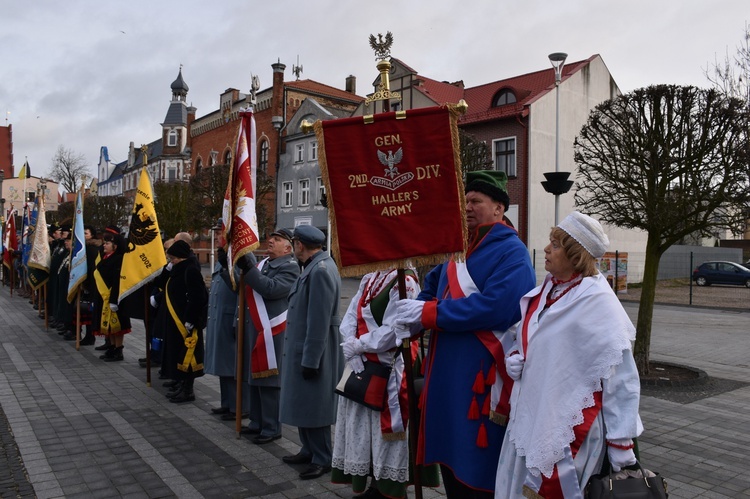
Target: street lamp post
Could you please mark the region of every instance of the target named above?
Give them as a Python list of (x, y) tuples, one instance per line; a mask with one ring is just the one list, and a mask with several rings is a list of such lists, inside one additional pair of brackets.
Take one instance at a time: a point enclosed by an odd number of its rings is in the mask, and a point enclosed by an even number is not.
[(556, 227), (559, 221), (559, 196), (569, 191), (574, 182), (567, 180), (571, 172), (559, 172), (559, 89), (561, 81), (563, 67), (568, 54), (557, 52), (549, 55), (549, 59), (553, 67), (555, 75), (556, 99), (555, 145), (555, 172), (544, 173), (546, 181), (541, 182), (545, 190), (555, 195), (555, 209), (554, 222)]

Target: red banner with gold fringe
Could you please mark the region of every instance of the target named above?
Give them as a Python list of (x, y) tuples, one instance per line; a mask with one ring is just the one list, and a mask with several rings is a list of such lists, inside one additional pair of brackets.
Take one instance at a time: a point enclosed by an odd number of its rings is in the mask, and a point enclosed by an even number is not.
[(437, 263), (444, 261), (448, 255), (464, 253), (466, 244), (465, 205), (459, 154), (459, 144), (456, 120), (458, 112), (453, 105), (379, 114), (371, 116), (316, 122), (315, 129), (319, 145), (319, 162), (326, 187), (332, 227), (332, 251), (343, 275), (359, 275), (378, 269)]

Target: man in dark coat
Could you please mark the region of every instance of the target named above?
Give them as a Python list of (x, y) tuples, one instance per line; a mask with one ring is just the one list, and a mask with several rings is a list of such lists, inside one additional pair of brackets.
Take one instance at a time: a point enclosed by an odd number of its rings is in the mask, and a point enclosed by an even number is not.
[(300, 268), (292, 254), (292, 230), (282, 228), (272, 233), (267, 242), (268, 257), (256, 265), (254, 255), (250, 254), (238, 262), (245, 272), (244, 279), (246, 290), (244, 331), (246, 335), (245, 348), (245, 372), (250, 371), (250, 376), (245, 378), (250, 387), (250, 419), (249, 432), (257, 431), (258, 435), (253, 438), (253, 442), (260, 445), (268, 443), (281, 437), (281, 424), (279, 420), (280, 391), (281, 387), (280, 375), (289, 293), (299, 276)]
[(336, 265), (329, 255), (321, 249), (326, 236), (317, 228), (305, 225), (296, 228), (294, 234), (294, 254), (304, 267), (299, 279), (290, 292), (286, 336), (282, 369), (281, 422), (298, 427), (302, 448), (298, 454), (281, 458), (288, 464), (311, 464), (299, 475), (302, 480), (316, 478), (330, 471), (332, 454), (331, 427), (336, 418), (336, 396), (334, 390), (342, 372), (344, 363), (339, 336), (339, 306), (341, 281)]

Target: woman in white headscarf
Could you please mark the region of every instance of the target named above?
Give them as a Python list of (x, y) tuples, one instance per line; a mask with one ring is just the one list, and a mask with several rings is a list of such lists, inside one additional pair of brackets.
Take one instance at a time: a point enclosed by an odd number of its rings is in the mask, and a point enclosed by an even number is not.
[(638, 411), (640, 383), (631, 348), (635, 335), (634, 327), (605, 278), (596, 270), (596, 260), (606, 252), (609, 241), (598, 221), (574, 211), (550, 232), (550, 242), (545, 248), (545, 268), (549, 273), (542, 284), (524, 296), (521, 301), (522, 318), (516, 328), (516, 344), (506, 360), (506, 371), (515, 381), (510, 400), (511, 410), (496, 476), (495, 498), (539, 497), (548, 498), (582, 498), (585, 485), (593, 474), (599, 473), (606, 455), (615, 470), (634, 464), (633, 439), (643, 431)]

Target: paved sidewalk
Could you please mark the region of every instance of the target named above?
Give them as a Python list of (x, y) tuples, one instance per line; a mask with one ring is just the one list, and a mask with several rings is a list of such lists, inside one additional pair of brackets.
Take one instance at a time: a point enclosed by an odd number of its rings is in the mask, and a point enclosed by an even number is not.
[[(317, 498), (351, 497), (350, 487), (330, 484), (330, 474), (313, 481), (298, 480), (299, 469), (284, 464), (279, 457), (299, 450), (296, 430), (285, 426), (282, 439), (262, 447), (235, 436), (234, 422), (225, 422), (209, 414), (209, 408), (219, 402), (218, 378), (205, 376), (196, 382), (196, 402), (178, 405), (169, 403), (154, 368), (152, 388), (145, 385), (145, 370), (138, 366), (137, 358), (145, 356), (142, 322), (134, 321), (134, 332), (125, 339), (125, 362), (103, 363), (91, 346), (77, 351), (52, 330), (46, 331), (26, 299), (8, 294), (8, 287), (0, 288), (0, 468), (15, 462), (14, 468), (0, 474), (0, 497), (206, 497)], [(746, 464), (750, 455), (750, 385), (750, 313), (656, 306), (651, 358), (699, 367), (715, 378), (734, 381), (733, 390), (680, 404), (654, 396), (642, 397), (641, 413), (646, 430), (640, 441), (643, 463), (667, 477), (672, 498), (713, 497), (750, 497), (750, 479)], [(345, 279), (342, 301), (347, 302), (356, 290), (357, 280)], [(425, 498), (443, 497), (442, 489), (424, 489)], [(624, 305), (634, 320), (637, 304)], [(24, 476), (17, 457), (21, 457), (28, 479)]]

